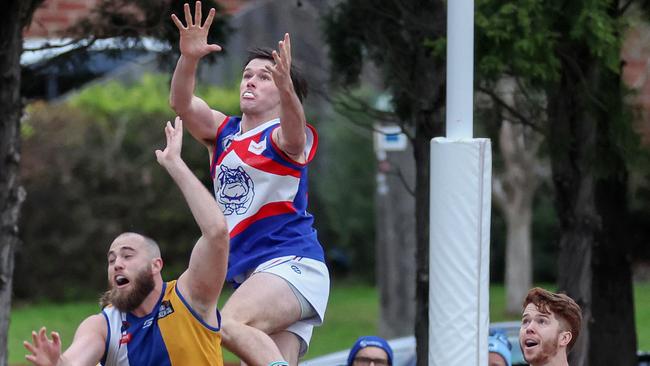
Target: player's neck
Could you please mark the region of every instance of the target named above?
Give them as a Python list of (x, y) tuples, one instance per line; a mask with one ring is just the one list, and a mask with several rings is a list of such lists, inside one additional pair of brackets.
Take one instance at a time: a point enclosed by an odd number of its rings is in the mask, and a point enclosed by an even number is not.
[(149, 314), (153, 311), (159, 300), (162, 292), (162, 287), (163, 283), (161, 278), (156, 278), (154, 288), (140, 305), (134, 310), (131, 313), (137, 317), (143, 317)]
[(242, 133), (245, 133), (269, 121), (279, 118), (279, 114), (274, 111), (270, 111), (270, 112), (254, 114), (252, 113), (242, 113)]
[(552, 358), (543, 363), (537, 364), (531, 364), (531, 366), (569, 366), (567, 359), (566, 353), (559, 350), (558, 351)]

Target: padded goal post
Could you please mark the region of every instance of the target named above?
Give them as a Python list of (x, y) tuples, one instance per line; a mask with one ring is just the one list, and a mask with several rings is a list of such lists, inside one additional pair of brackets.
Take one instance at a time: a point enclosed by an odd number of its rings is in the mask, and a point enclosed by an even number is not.
[(473, 139), (473, 94), (474, 0), (456, 0), (447, 2), (447, 67), (446, 138), (435, 138), (431, 141), (430, 176), (429, 335), (429, 365), (446, 366), (452, 365), (481, 366), (488, 364), (489, 298), (489, 252), (491, 197), (491, 144), (489, 139)]

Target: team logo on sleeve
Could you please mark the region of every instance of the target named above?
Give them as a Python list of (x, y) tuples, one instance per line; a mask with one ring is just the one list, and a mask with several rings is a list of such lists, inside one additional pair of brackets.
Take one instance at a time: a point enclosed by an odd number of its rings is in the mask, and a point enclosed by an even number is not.
[(220, 170), (217, 179), (219, 184), (219, 188), (217, 194), (217, 200), (224, 206), (224, 215), (229, 215), (234, 214), (241, 215), (247, 212), (252, 202), (254, 195), (254, 185), (251, 178), (241, 166), (235, 169), (231, 169), (224, 165), (220, 165)]
[(233, 140), (235, 136), (235, 134), (231, 134), (226, 136), (222, 139), (222, 147), (223, 151), (227, 150), (228, 146), (229, 147)]

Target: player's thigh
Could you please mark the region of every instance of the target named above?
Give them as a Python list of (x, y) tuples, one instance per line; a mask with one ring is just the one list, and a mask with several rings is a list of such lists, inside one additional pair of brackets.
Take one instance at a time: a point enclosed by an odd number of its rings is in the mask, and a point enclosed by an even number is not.
[(300, 304), (289, 284), (282, 278), (273, 274), (261, 272), (252, 275), (234, 291), (222, 309), (222, 315), (226, 324), (231, 321), (248, 325), (261, 330), (268, 334), (271, 334), (284, 329), (300, 319)]

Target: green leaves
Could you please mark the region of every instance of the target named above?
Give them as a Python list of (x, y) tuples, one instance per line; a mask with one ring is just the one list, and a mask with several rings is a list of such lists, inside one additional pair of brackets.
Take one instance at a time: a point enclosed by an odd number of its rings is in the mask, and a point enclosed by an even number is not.
[(551, 27), (550, 10), (543, 0), (526, 0), (505, 2), (490, 0), (477, 0), (476, 5), (475, 20), (476, 42), (476, 61), (478, 72), (478, 77), (490, 80), (495, 80), (505, 74), (523, 75), (533, 83), (541, 83), (556, 80), (559, 74), (559, 61), (554, 53), (549, 51), (555, 49), (559, 36), (558, 32)]

